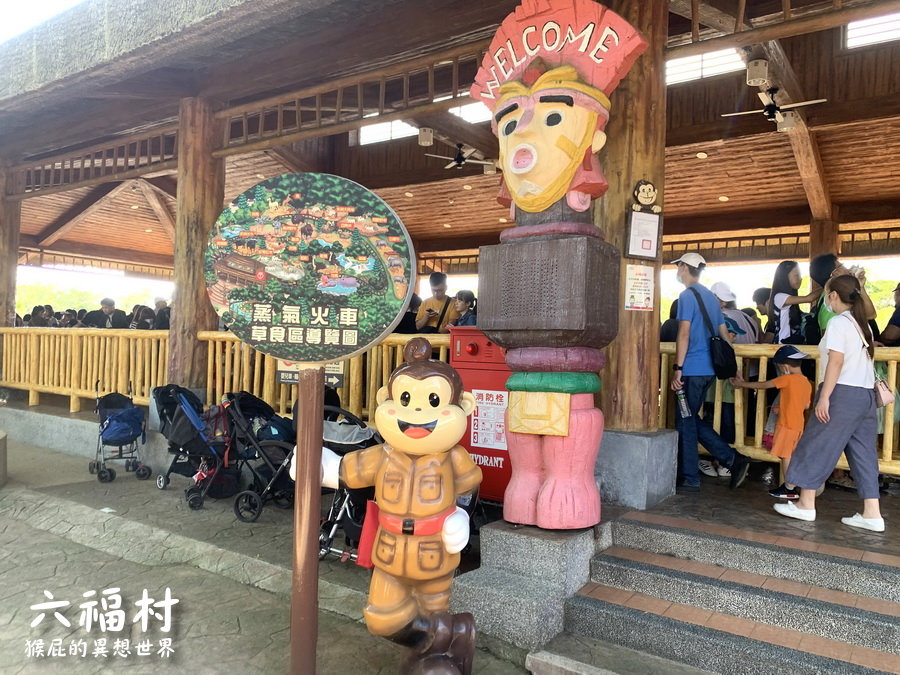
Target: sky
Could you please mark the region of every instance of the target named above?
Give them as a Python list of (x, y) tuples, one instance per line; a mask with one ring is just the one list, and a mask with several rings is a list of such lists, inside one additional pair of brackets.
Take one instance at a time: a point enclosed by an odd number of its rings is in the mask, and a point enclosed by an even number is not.
[(85, 0), (0, 0), (0, 44), (53, 17), (83, 2)]

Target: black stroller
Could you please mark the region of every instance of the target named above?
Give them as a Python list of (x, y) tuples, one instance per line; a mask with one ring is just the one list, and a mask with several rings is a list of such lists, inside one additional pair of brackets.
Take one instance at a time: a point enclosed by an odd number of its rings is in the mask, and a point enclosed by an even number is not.
[(151, 467), (141, 463), (140, 448), (146, 441), (145, 419), (142, 411), (135, 406), (131, 397), (117, 393), (111, 393), (101, 397), (98, 390), (95, 409), (100, 425), (95, 459), (89, 462), (89, 472), (96, 475), (101, 484), (115, 480), (116, 474), (114, 468), (105, 466), (107, 461), (123, 459), (126, 472), (133, 471), (139, 480), (146, 480), (152, 475)]
[(225, 471), (225, 459), (228, 442), (211, 440), (206, 436), (206, 424), (201, 416), (203, 408), (198, 398), (190, 391), (176, 385), (153, 388), (151, 393), (159, 419), (159, 430), (169, 442), (169, 450), (174, 456), (166, 472), (158, 475), (156, 483), (159, 489), (165, 489), (170, 481), (170, 474), (175, 473), (191, 478), (194, 483), (185, 490), (185, 498), (192, 511), (202, 508), (205, 496), (220, 498), (233, 496), (238, 490), (239, 467), (230, 467), (230, 471)]
[(271, 501), (277, 508), (288, 509), (294, 505), (294, 484), (288, 474), (289, 461), (293, 453), (296, 436), (289, 421), (279, 417), (269, 405), (249, 392), (226, 393), (225, 409), (230, 428), (229, 439), (238, 461), (249, 470), (252, 477), (252, 487), (235, 495), (234, 512), (239, 521), (250, 523), (258, 519), (266, 502)]
[[(327, 514), (322, 520), (319, 539), (319, 560), (324, 559), (330, 555), (335, 555), (343, 561), (356, 561), (358, 555), (354, 551), (359, 545), (368, 502), (374, 499), (374, 487), (359, 489), (342, 488), (337, 490), (323, 489), (323, 495), (333, 492)], [(342, 456), (350, 452), (384, 442), (379, 434), (350, 412), (336, 406), (325, 405), (326, 418), (323, 424), (323, 445), (337, 454)], [(334, 544), (338, 529), (343, 530), (346, 549)]]

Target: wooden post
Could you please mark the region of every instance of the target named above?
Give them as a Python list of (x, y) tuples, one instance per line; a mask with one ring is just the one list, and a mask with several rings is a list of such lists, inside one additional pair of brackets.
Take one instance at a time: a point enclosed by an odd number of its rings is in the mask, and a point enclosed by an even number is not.
[(809, 250), (810, 259), (823, 254), (834, 254), (839, 256), (841, 252), (841, 243), (839, 233), (839, 222), (838, 209), (835, 204), (832, 208), (832, 219), (813, 219), (810, 225)]
[[(594, 203), (594, 221), (604, 232), (607, 240), (624, 252), (627, 248), (627, 215), (632, 203), (632, 192), (637, 181), (645, 178), (657, 187), (664, 207), (665, 134), (666, 124), (665, 52), (668, 10), (666, 0), (611, 0), (606, 4), (640, 31), (649, 42), (649, 49), (639, 58), (616, 90), (612, 100), (611, 120), (607, 128), (608, 143), (599, 160), (610, 186), (608, 193)], [(659, 295), (660, 262), (622, 258), (620, 276), (623, 284), (628, 264), (651, 266), (654, 271), (654, 311), (625, 311), (621, 290), (616, 289), (619, 299), (619, 336), (607, 349), (607, 365), (602, 375), (601, 409), (605, 412), (608, 428), (625, 431), (654, 431), (658, 429), (659, 383)]]
[(215, 119), (213, 107), (208, 99), (186, 98), (181, 100), (179, 110), (178, 157), (178, 183), (174, 253), (174, 275), (175, 283), (170, 332), (168, 381), (192, 388), (204, 388), (207, 358), (205, 352), (206, 346), (196, 337), (199, 331), (217, 329), (218, 320), (207, 296), (204, 271), (204, 258), (211, 227), (221, 211), (224, 199), (224, 162), (212, 155), (222, 137), (221, 122)]
[(21, 200), (8, 199), (7, 195), (16, 192), (18, 176), (0, 166), (0, 227), (0, 275), (0, 326), (10, 327), (15, 325), (15, 315), (16, 278), (17, 270), (20, 228)]
[(323, 427), (323, 413), (324, 367), (300, 369), (298, 391), (294, 398), (299, 401), (298, 408), (296, 457), (294, 463), (296, 470), (294, 522), (294, 549), (292, 583), (290, 636), (291, 674), (315, 673), (318, 607), (317, 600), (321, 481), (320, 474)]

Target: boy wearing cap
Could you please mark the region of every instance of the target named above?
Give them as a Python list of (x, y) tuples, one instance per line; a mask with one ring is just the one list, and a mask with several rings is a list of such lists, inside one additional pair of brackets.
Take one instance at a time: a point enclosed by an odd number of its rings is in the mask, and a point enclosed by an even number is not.
[[(809, 408), (812, 397), (812, 383), (801, 373), (801, 363), (808, 356), (792, 345), (784, 345), (776, 351), (773, 360), (780, 375), (772, 380), (757, 382), (745, 382), (739, 377), (731, 380), (735, 388), (760, 389), (778, 388), (780, 394), (780, 403), (771, 454), (780, 458), (784, 475), (786, 475), (793, 452), (803, 432), (805, 424), (805, 411)], [(783, 483), (777, 488), (770, 491), (770, 496), (791, 500), (799, 499), (799, 489), (790, 483)]]
[(684, 390), (691, 416), (684, 418), (676, 415), (676, 426), (679, 432), (679, 454), (678, 483), (683, 492), (699, 491), (698, 442), (723, 466), (731, 470), (731, 488), (737, 488), (746, 478), (749, 461), (728, 444), (713, 428), (709, 420), (700, 418), (698, 414), (705, 400), (707, 392), (715, 380), (710, 344), (711, 335), (704, 318), (704, 310), (716, 334), (724, 340), (730, 339), (717, 299), (710, 290), (699, 283), (699, 277), (707, 262), (698, 253), (688, 253), (671, 263), (677, 265), (677, 278), (686, 288), (678, 298), (676, 353), (670, 387), (675, 391)]
[(711, 292), (715, 295), (720, 302), (721, 309), (724, 316), (733, 320), (743, 331), (735, 337), (735, 344), (756, 344), (758, 340), (758, 328), (753, 320), (736, 306), (736, 295), (725, 282), (716, 282), (710, 288)]

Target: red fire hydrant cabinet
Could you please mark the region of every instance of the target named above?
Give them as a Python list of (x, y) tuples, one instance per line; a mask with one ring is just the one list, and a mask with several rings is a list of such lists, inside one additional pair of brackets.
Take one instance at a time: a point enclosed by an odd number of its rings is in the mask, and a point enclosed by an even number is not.
[(466, 327), (451, 327), (450, 363), (461, 376), (464, 390), (472, 393), (476, 400), (477, 406), (475, 412), (469, 418), (467, 431), (461, 442), (482, 470), (483, 478), (479, 493), (479, 499), (502, 503), (505, 489), (510, 479), (511, 470), (505, 432), (505, 416), (509, 393), (504, 386), (511, 373), (505, 362), (505, 351), (492, 342), (478, 328)]

